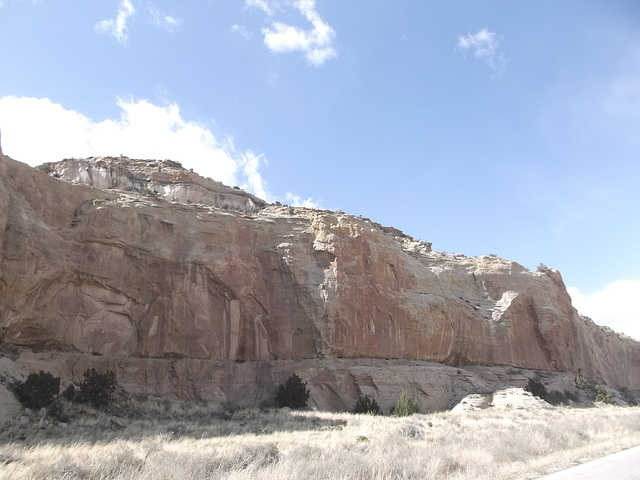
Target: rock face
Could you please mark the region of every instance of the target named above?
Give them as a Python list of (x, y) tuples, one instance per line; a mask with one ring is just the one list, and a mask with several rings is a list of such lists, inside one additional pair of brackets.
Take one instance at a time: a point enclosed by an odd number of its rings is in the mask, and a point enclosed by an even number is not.
[[(148, 162), (119, 159), (68, 160), (34, 169), (2, 155), (0, 165), (0, 327), (6, 328), (6, 343), (37, 350), (24, 361), (34, 367), (49, 363), (63, 379), (80, 379), (84, 366), (94, 362), (117, 370), (119, 380), (135, 390), (184, 398), (262, 400), (293, 362), (317, 372), (312, 382), (322, 405), (334, 406), (367, 389), (361, 382), (324, 378), (331, 370), (349, 372), (360, 362), (439, 362), (450, 366), (505, 365), (529, 369), (578, 372), (616, 386), (640, 388), (640, 344), (577, 316), (558, 271), (531, 272), (516, 263), (491, 256), (471, 258), (432, 251), (430, 245), (363, 218), (335, 212), (270, 205), (246, 193), (200, 177), (171, 162)], [(330, 362), (347, 362), (350, 366), (336, 370)]]
[(105, 158), (69, 159), (54, 163), (47, 163), (40, 166), (40, 170), (56, 178), (62, 178), (69, 182), (88, 185), (99, 188), (121, 190), (127, 192), (137, 192), (149, 197), (158, 195), (167, 200), (188, 204), (204, 204), (226, 209), (248, 212), (256, 211), (267, 205), (264, 201), (241, 190), (237, 187), (232, 188), (210, 179), (206, 179), (181, 167), (180, 163), (169, 160), (157, 161), (146, 161), (134, 160), (123, 157), (118, 158), (106, 157)]

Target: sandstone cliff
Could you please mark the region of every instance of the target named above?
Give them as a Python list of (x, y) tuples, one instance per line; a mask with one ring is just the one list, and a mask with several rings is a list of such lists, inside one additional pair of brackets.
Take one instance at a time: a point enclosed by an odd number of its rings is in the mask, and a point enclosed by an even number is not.
[(402, 375), (411, 376), (411, 365), (434, 369), (432, 361), (452, 366), (502, 365), (541, 370), (581, 372), (615, 386), (640, 387), (640, 344), (577, 316), (558, 271), (531, 272), (514, 262), (491, 256), (472, 258), (433, 251), (430, 245), (366, 219), (336, 212), (270, 205), (242, 191), (202, 178), (172, 162), (145, 162), (119, 158), (70, 160), (34, 169), (1, 155), (0, 160), (0, 327), (6, 328), (5, 342), (36, 351), (24, 355), (24, 366), (48, 365), (64, 378), (78, 379), (88, 364), (101, 364), (117, 370), (120, 383), (138, 391), (188, 398), (261, 400), (295, 363), (306, 368), (321, 406), (335, 407), (367, 388), (381, 389), (372, 378), (383, 373), (373, 368), (356, 382), (354, 370), (370, 364), (407, 368)]

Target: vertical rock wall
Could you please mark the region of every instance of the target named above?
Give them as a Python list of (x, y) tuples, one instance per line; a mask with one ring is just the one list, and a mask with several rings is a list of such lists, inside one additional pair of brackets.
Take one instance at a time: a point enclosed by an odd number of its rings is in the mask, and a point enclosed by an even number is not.
[[(531, 272), (518, 264), (492, 256), (474, 258), (431, 251), (430, 245), (364, 219), (337, 212), (270, 206), (254, 211), (220, 209), (215, 204), (187, 204), (133, 192), (73, 185), (2, 156), (0, 170), (0, 327), (7, 328), (6, 342), (63, 356), (86, 355), (121, 368), (123, 378), (162, 384), (162, 392), (201, 398), (233, 390), (228, 382), (253, 382), (250, 372), (236, 379), (237, 365), (251, 363), (246, 372), (269, 371), (270, 362), (342, 359), (378, 359), (441, 362), (452, 366), (505, 365), (532, 369), (582, 372), (612, 384), (640, 388), (640, 345), (577, 316), (558, 271)], [(75, 378), (74, 363), (59, 362), (62, 375)], [(235, 373), (220, 377), (216, 368)]]

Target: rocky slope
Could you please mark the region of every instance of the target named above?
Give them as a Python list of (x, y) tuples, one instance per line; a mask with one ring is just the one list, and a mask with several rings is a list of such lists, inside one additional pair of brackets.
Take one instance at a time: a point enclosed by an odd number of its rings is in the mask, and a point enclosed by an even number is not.
[[(471, 258), (432, 251), (431, 245), (365, 219), (337, 212), (269, 205), (245, 192), (200, 177), (172, 162), (150, 162), (116, 158), (69, 160), (35, 169), (0, 155), (0, 327), (6, 329), (5, 342), (27, 349), (20, 360), (25, 368), (54, 370), (64, 381), (79, 379), (86, 366), (97, 365), (116, 370), (120, 384), (134, 391), (184, 398), (215, 399), (256, 403), (266, 398), (291, 371), (301, 371), (313, 388), (314, 403), (323, 408), (344, 408), (361, 392), (390, 397), (399, 377), (429, 383), (429, 378), (449, 378), (476, 365), (502, 365), (528, 369), (583, 373), (614, 386), (640, 387), (640, 344), (577, 316), (558, 271), (531, 272), (516, 263), (491, 256)], [(436, 407), (454, 399), (453, 381), (438, 380), (441, 389), (452, 391), (432, 404)], [(428, 386), (424, 386), (424, 402), (429, 402)]]

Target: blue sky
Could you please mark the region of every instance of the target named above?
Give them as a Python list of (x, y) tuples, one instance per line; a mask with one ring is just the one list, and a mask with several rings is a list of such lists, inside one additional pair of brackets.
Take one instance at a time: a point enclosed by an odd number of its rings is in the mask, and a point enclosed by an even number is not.
[(534, 269), (540, 263), (560, 269), (580, 312), (640, 339), (640, 308), (634, 301), (640, 294), (640, 6), (636, 0), (602, 1), (311, 0), (102, 0), (0, 0), (0, 126), (4, 154), (33, 165), (68, 157), (124, 155), (134, 158), (172, 158), (206, 176), (240, 186), (268, 200), (333, 209), (367, 217), (434, 244), (434, 249), (473, 256), (494, 253)]

